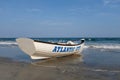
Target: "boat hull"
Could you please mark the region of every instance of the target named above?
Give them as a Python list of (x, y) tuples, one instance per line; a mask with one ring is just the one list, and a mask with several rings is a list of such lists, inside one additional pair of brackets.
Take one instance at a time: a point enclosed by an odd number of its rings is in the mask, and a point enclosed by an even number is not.
[(41, 42), (37, 42), (31, 39), (25, 38), (18, 38), (20, 39), (16, 39), (16, 40), (18, 44), (18, 45), (22, 51), (29, 55), (32, 59), (42, 59), (54, 57), (60, 57), (69, 55), (76, 54), (80, 55), (80, 53), (81, 53), (83, 49), (84, 43), (81, 43), (83, 44), (73, 46), (72, 44), (71, 46), (65, 45), (51, 44)]

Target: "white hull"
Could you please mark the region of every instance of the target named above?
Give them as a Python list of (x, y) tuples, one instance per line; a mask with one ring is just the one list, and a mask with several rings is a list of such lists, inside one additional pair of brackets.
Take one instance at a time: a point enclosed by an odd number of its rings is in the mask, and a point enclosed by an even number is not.
[(23, 51), (27, 54), (33, 59), (42, 59), (54, 57), (60, 57), (69, 55), (74, 54), (80, 54), (83, 49), (84, 43), (84, 42), (78, 45), (69, 45), (71, 46), (66, 45), (62, 45), (51, 43), (38, 42), (31, 39), (25, 38), (20, 38), (16, 40), (18, 44), (22, 51)]

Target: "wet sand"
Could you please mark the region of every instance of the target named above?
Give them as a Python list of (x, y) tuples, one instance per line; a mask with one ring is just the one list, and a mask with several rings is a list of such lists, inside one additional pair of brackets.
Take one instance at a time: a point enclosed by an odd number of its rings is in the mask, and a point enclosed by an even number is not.
[[(79, 58), (75, 57), (70, 56), (72, 57), (67, 57), (59, 59), (44, 60), (40, 61), (32, 61), (31, 63), (16, 61), (12, 60), (8, 58), (4, 58), (0, 57), (0, 80), (120, 80), (120, 72), (110, 71), (104, 70), (102, 71), (98, 69), (94, 70), (90, 68), (78, 57)], [(77, 66), (76, 64), (77, 62)]]

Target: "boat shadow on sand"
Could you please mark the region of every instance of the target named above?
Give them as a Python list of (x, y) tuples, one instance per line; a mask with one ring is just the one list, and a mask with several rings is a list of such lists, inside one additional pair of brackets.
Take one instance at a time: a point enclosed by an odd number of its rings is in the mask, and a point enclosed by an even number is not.
[(42, 60), (34, 60), (30, 63), (35, 66), (49, 67), (59, 67), (57, 66), (61, 67), (59, 66), (65, 66), (78, 64), (83, 62), (83, 56), (81, 55), (71, 55), (67, 56), (55, 58), (53, 58)]

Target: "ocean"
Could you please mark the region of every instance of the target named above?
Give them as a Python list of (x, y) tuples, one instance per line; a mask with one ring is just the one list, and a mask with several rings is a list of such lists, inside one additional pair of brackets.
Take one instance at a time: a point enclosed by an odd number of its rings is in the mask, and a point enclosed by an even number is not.
[[(65, 61), (67, 66), (67, 63), (72, 64), (78, 66), (80, 66), (77, 64), (83, 64), (87, 66), (87, 67), (91, 69), (89, 70), (98, 71), (107, 71), (120, 72), (120, 38), (84, 38), (85, 40), (85, 44), (83, 52), (81, 53), (82, 55), (82, 57), (72, 58), (68, 59), (69, 57), (69, 56), (64, 60), (68, 60), (69, 61)], [(30, 57), (22, 52), (18, 47), (18, 45), (15, 40), (17, 39), (15, 38), (0, 38), (0, 57), (10, 58), (11, 59), (15, 61), (25, 62), (29, 62), (28, 63), (32, 61)], [(76, 43), (80, 43), (80, 39), (84, 39), (82, 38), (33, 38), (31, 39), (44, 41), (51, 42), (61, 42), (74, 41)]]

